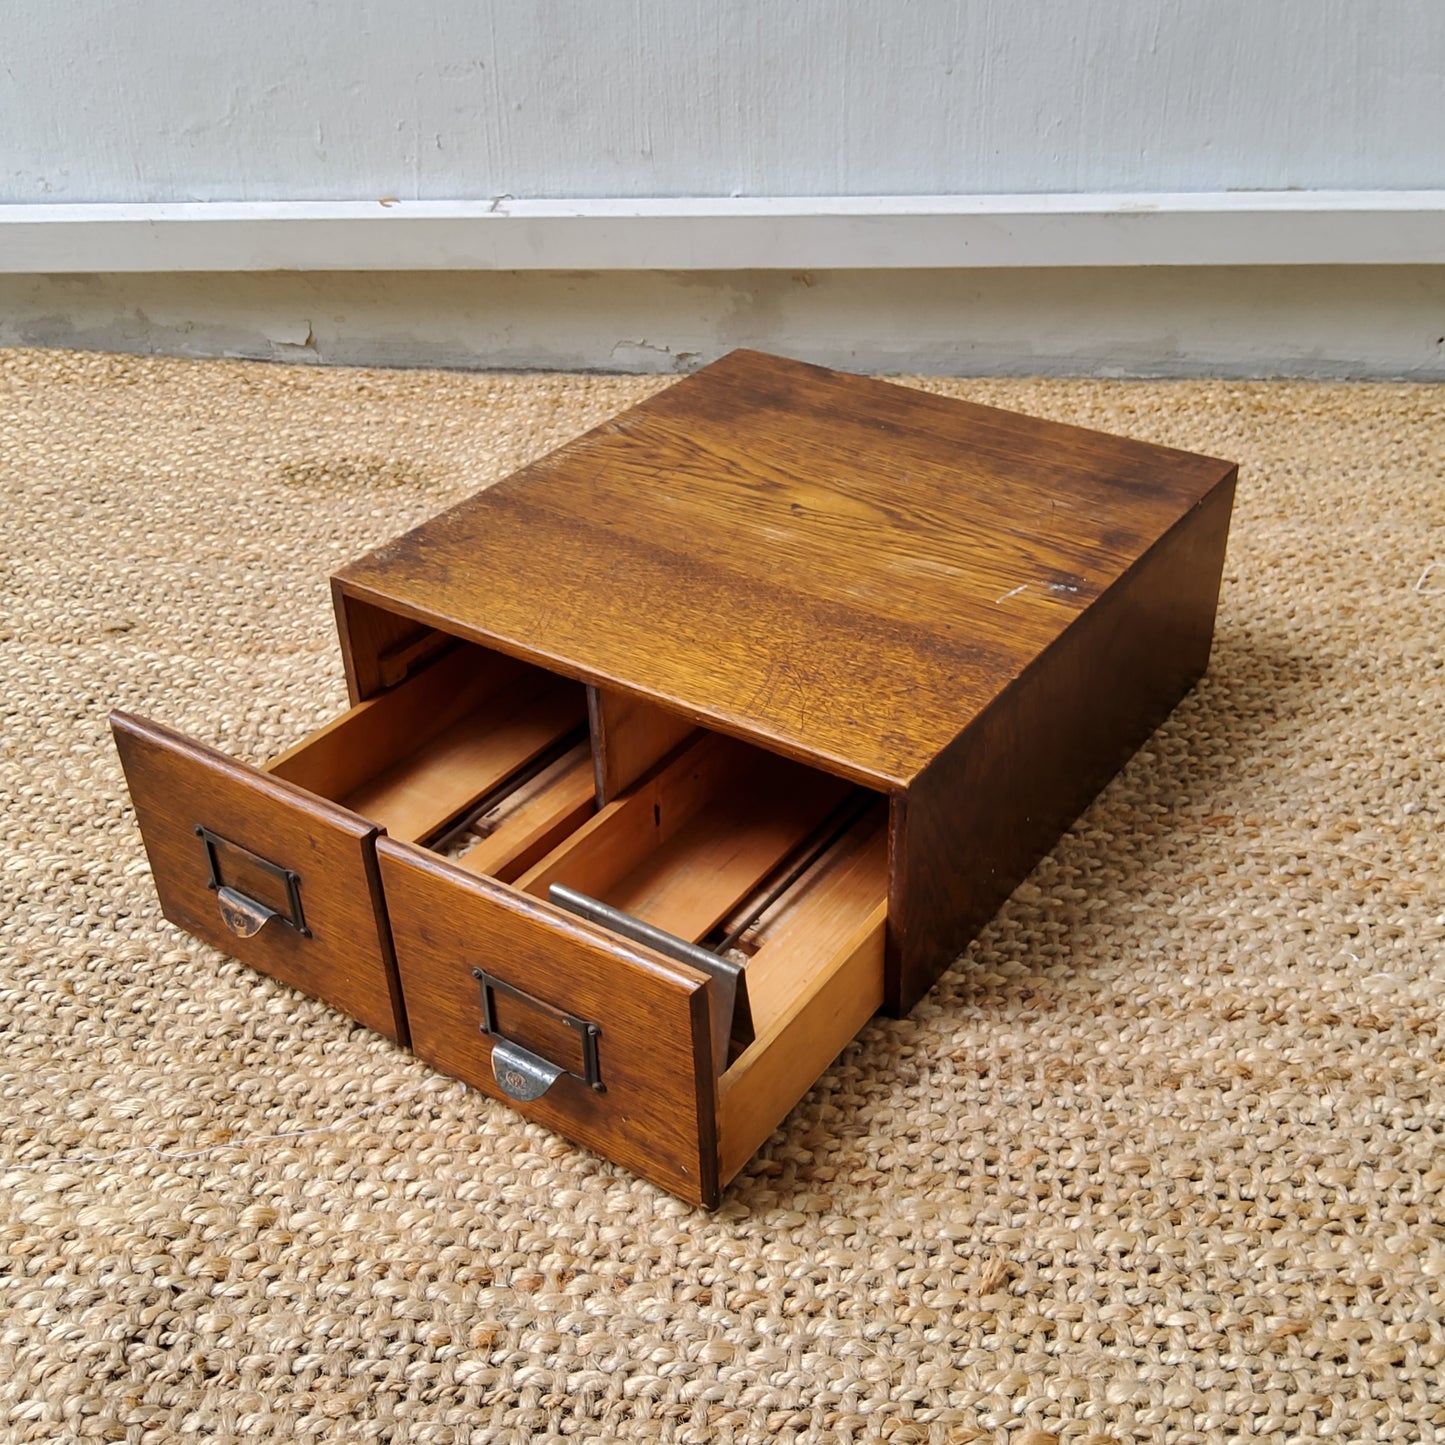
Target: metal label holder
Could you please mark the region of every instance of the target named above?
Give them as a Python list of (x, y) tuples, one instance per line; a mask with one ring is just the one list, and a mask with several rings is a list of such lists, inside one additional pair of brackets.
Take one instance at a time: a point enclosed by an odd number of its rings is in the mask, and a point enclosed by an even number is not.
[[(598, 1094), (607, 1092), (600, 1075), (598, 1042), (602, 1031), (597, 1023), (576, 1017), (475, 967), (470, 971), (479, 984), (483, 1017), (478, 1029), (493, 1039), (493, 1069), (498, 1083), (509, 1096), (524, 1100), (539, 1098), (564, 1073)], [(575, 1031), (581, 1044), (583, 1072), (578, 1073), (548, 1060), (510, 1039), (499, 1029), (496, 1018), (495, 996), (497, 992)]]
[[(240, 936), (251, 937), (274, 918), (307, 939), (313, 936), (305, 920), (300, 891), (300, 875), (259, 855), (197, 823), (193, 831), (203, 841), (208, 871), (207, 889), (217, 893), (222, 915), (228, 926)], [(274, 878), (284, 887), (287, 901), (287, 916), (224, 882), (217, 850), (218, 845), (244, 857), (247, 863)]]

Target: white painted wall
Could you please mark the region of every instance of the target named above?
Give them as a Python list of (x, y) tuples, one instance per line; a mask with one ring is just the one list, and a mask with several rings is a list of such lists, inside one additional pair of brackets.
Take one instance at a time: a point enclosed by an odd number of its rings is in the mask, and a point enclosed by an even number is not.
[(744, 343), (864, 370), (1445, 377), (1445, 0), (4, 0), (0, 5), (0, 342), (353, 363), (678, 370)]
[(512, 197), (796, 196), (1282, 189), (1427, 189), (1445, 186), (1445, 6), (1434, 0), (627, 0), (30, 0), (6, 0), (0, 27), (0, 202), (453, 199)]

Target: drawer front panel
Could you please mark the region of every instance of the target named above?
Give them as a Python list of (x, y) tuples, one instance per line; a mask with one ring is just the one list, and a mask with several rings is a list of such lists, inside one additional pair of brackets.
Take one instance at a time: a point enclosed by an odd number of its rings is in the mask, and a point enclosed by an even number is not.
[(146, 720), (116, 712), (111, 721), (164, 914), (171, 922), (253, 967), (330, 1004), (378, 1032), (405, 1043), (406, 1029), (375, 861), (376, 828), (350, 812)]
[(430, 1064), (502, 1100), (558, 1132), (694, 1203), (715, 1205), (718, 1191), (715, 1098), (706, 981), (701, 974), (639, 948), (491, 879), (470, 874), (423, 848), (382, 837), (377, 850), (415, 1052)]

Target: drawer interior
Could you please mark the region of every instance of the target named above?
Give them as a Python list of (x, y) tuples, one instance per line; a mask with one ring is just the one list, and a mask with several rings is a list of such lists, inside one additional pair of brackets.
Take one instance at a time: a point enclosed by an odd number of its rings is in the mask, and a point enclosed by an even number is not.
[[(571, 914), (710, 980), (697, 1066), (712, 1078), (694, 1082), (722, 1182), (735, 1173), (882, 1002), (889, 859), (887, 799), (840, 778), (463, 641), (427, 639), (411, 671), (269, 764), (269, 775), (359, 814), (446, 871), (436, 875), (487, 886), (486, 925), (469, 946), (485, 961), (498, 946), (500, 919), (526, 937), (569, 937), (561, 920)], [(439, 1033), (427, 1056), (469, 1078), (475, 1073), (475, 1019), (452, 1041), (452, 1013), (474, 981), (454, 982), (456, 952), (420, 946), (424, 912), (396, 940), (407, 1004), (416, 1045)], [(545, 978), (522, 971), (512, 982), (565, 1011), (585, 988), (559, 963), (583, 945), (549, 945)], [(530, 1006), (511, 1026), (534, 1049), (576, 1072), (566, 1029), (538, 1044)], [(564, 1111), (551, 1121), (590, 1141), (593, 1105), (574, 1093), (546, 1106)], [(609, 1088), (616, 1108), (627, 1086), (616, 1048), (624, 1026), (614, 1020), (606, 1030)], [(433, 1019), (428, 993), (444, 961), (445, 985), (463, 992)], [(385, 890), (396, 928), (405, 885), (399, 872)], [(622, 984), (609, 1008), (626, 1009), (628, 967), (616, 964)], [(507, 1031), (508, 994), (494, 989), (500, 1029)], [(383, 855), (383, 872), (398, 866), (395, 851)]]
[[(391, 689), (360, 703), (267, 765), (266, 771), (383, 826), (392, 837), (429, 843), (488, 808), (493, 795), (515, 796), (522, 780), (533, 784), (533, 794), (546, 794), (555, 780), (576, 777), (579, 760), (586, 766), (589, 798), (591, 789), (585, 689), (578, 683), (471, 644), (455, 642), (429, 664)], [(493, 854), (503, 869), (509, 860)]]
[(457, 853), (451, 837), (440, 840), (461, 869), (507, 882), (523, 894), (566, 908), (575, 894), (602, 907), (583, 916), (612, 928), (609, 910), (695, 949), (675, 952), (646, 934), (627, 935), (697, 967), (698, 950), (729, 963), (739, 978), (739, 1002), (716, 1044), (719, 1073), (738, 1060), (834, 970), (857, 931), (871, 923), (879, 938), (878, 986), (881, 991), (881, 933), (887, 889), (887, 800), (845, 781), (722, 735), (696, 731), (612, 801), (595, 809), (587, 750), (567, 752), (496, 807), (485, 830)]

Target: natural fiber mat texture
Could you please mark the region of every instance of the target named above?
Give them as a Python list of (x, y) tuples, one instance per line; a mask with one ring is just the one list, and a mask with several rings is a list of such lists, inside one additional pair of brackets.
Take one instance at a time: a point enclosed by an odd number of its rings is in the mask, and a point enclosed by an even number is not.
[(4, 484), (3, 977), (0, 981), (0, 1423), (6, 1440), (840, 1440), (1049, 1442), (1430, 1441), (1445, 1438), (1445, 895), (1442, 710), (1445, 706), (1445, 394), (1401, 385), (928, 381), (926, 387), (1240, 460), (1243, 468), (1211, 672), (911, 1018), (867, 1026), (708, 1216), (425, 1068), (403, 1051), (182, 935), (161, 919), (104, 719), (113, 704), (140, 711), (255, 762), (276, 753), (345, 705), (326, 580), (331, 569), (666, 383), (658, 379), (363, 372), (37, 352), (0, 353), (0, 474)]

